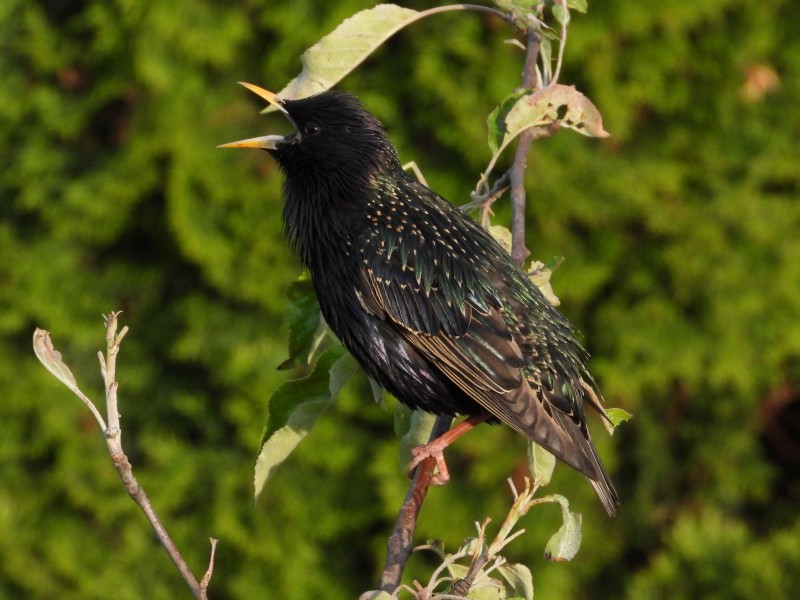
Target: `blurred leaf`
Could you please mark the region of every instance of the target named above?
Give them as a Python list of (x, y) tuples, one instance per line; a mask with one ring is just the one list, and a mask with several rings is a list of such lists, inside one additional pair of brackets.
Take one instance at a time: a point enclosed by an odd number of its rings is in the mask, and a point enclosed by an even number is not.
[(302, 98), (329, 89), (354, 69), (389, 38), (398, 31), (420, 18), (420, 12), (390, 4), (382, 4), (373, 8), (364, 10), (345, 20), (333, 31), (303, 53), (301, 58), (303, 66), (300, 74), (286, 85), (278, 94), (281, 98), (292, 99)]
[(372, 591), (365, 592), (359, 596), (359, 600), (393, 600), (393, 596), (383, 591), (374, 590)]
[(395, 431), (400, 439), (398, 449), (401, 468), (406, 468), (411, 458), (411, 450), (416, 447), (427, 444), (436, 419), (434, 415), (421, 410), (411, 410), (398, 402), (395, 411)]
[(552, 13), (556, 21), (563, 27), (568, 26), (570, 19), (570, 15), (568, 7), (564, 4), (564, 0), (555, 0), (552, 6)]
[[(609, 408), (605, 410), (606, 415), (615, 429), (618, 425), (629, 420), (634, 416), (632, 414), (620, 408)], [(610, 432), (613, 434), (613, 431)]]
[(501, 565), (498, 570), (508, 584), (506, 587), (506, 593), (508, 596), (508, 600), (513, 600), (517, 598), (524, 600), (533, 600), (534, 596), (534, 588), (532, 579), (532, 575), (528, 567), (522, 564), (517, 563)]
[(327, 326), (321, 316), (317, 299), (312, 282), (306, 273), (291, 284), (287, 292), (286, 314), (289, 330), (289, 357), (278, 366), (279, 371), (309, 364), (327, 332)]
[(588, 0), (567, 0), (567, 6), (571, 9), (575, 10), (582, 13), (586, 13), (588, 9)]
[(576, 513), (569, 510), (569, 503), (563, 496), (557, 495), (553, 495), (554, 500), (560, 504), (562, 510), (563, 524), (555, 534), (551, 537), (546, 546), (544, 555), (546, 559), (556, 562), (570, 561), (577, 553), (580, 547), (582, 538), (581, 526), (582, 522), (582, 517), (580, 513)]
[(555, 257), (545, 264), (539, 261), (532, 261), (527, 270), (529, 277), (553, 306), (560, 306), (560, 300), (554, 293), (550, 281), (553, 272), (563, 261), (563, 257)]
[(304, 378), (287, 382), (280, 386), (273, 394), (269, 402), (269, 417), (267, 426), (261, 442), (261, 449), (256, 460), (254, 479), (256, 500), (273, 474), (308, 433), (318, 418), (335, 400), (342, 386), (359, 369), (355, 359), (339, 344), (325, 351), (319, 356), (312, 372)]
[(554, 455), (534, 442), (529, 441), (527, 451), (529, 469), (533, 478), (533, 486), (547, 486), (551, 479), (555, 466), (556, 459)]

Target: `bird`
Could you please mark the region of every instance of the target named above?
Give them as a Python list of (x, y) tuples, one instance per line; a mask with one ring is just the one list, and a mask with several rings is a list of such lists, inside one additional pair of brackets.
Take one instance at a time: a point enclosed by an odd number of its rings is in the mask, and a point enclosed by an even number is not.
[(450, 478), (442, 452), (457, 436), (482, 421), (506, 424), (587, 477), (610, 517), (621, 501), (590, 437), (583, 405), (588, 404), (607, 420), (598, 388), (588, 368), (588, 355), (570, 322), (548, 301), (535, 284), (485, 228), (405, 171), (381, 122), (350, 93), (329, 90), (299, 99), (285, 99), (254, 84), (239, 82), (281, 112), (295, 128), (289, 135), (267, 135), (219, 145), (223, 148), (263, 149), (275, 159), (283, 177), (283, 230), (291, 248), (310, 274), (321, 312), (331, 330), (371, 378), (408, 407), (439, 415), (467, 417), (440, 438), (414, 450), (410, 469), (428, 457), (436, 458), (438, 484)]

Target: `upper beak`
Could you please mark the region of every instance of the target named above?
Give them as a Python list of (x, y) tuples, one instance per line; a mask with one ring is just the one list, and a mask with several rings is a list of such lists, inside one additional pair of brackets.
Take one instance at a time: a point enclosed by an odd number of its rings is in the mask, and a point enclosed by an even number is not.
[[(219, 145), (218, 148), (257, 148), (271, 150), (276, 149), (278, 143), (285, 138), (281, 135), (269, 135), (268, 136), (256, 137)], [(239, 82), (240, 84), (264, 99), (284, 114), (294, 124), (293, 120), (284, 106), (281, 99), (275, 94), (255, 85), (244, 82)]]

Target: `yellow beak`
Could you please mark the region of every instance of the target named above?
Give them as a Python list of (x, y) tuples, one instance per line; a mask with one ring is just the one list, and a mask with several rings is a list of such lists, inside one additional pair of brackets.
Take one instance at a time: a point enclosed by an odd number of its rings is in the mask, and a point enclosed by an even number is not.
[[(274, 150), (277, 143), (283, 140), (283, 136), (277, 135), (267, 135), (218, 145), (217, 148), (252, 148)], [(253, 84), (245, 82), (239, 82), (239, 84), (245, 87), (257, 95), (282, 112), (288, 119), (294, 123), (290, 115), (283, 105), (281, 99), (275, 94)]]

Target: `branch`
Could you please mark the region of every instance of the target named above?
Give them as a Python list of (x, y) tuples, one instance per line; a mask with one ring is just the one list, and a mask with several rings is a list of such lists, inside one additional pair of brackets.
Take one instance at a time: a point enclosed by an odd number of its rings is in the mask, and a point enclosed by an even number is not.
[(33, 337), (35, 353), (44, 366), (84, 402), (93, 413), (104, 435), (109, 453), (126, 491), (144, 513), (151, 525), (158, 539), (174, 563), (197, 600), (208, 600), (206, 591), (212, 574), (217, 540), (211, 540), (212, 544), (209, 567), (201, 583), (197, 582), (180, 553), (161, 522), (144, 490), (139, 484), (132, 472), (132, 467), (122, 448), (120, 421), (117, 401), (116, 358), (119, 352), (121, 343), (128, 330), (127, 325), (117, 334), (118, 312), (112, 312), (105, 318), (106, 330), (106, 354), (98, 353), (101, 371), (105, 386), (107, 426), (94, 404), (78, 387), (74, 377), (53, 346), (47, 331), (36, 329)]
[[(413, 549), (413, 537), (416, 527), (416, 521), (434, 473), (436, 462), (432, 456), (422, 462), (416, 469), (413, 480), (405, 500), (399, 511), (392, 533), (387, 542), (387, 557), (384, 570), (379, 581), (379, 590), (391, 593), (400, 586), (402, 575), (407, 561)], [(429, 442), (434, 440), (448, 431), (452, 422), (452, 417), (444, 416), (438, 416), (429, 437)]]
[[(512, 218), (512, 257), (518, 265), (521, 265), (530, 253), (527, 249), (525, 243), (525, 213), (526, 197), (524, 185), (524, 178), (530, 146), (534, 139), (535, 133), (531, 128), (520, 134), (515, 157), (509, 173), (511, 188)], [(536, 71), (540, 42), (540, 36), (534, 31), (530, 29), (527, 33), (526, 48), (526, 55), (523, 70), (521, 88), (532, 89), (536, 84), (537, 78)]]

